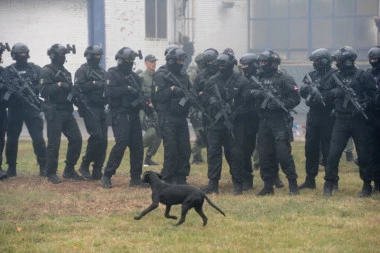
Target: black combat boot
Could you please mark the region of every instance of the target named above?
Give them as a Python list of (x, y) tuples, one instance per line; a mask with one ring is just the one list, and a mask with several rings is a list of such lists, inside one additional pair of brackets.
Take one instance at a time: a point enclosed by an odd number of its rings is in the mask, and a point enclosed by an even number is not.
[(307, 175), (304, 183), (297, 188), (300, 190), (307, 188), (312, 189), (316, 189), (315, 178), (314, 176), (308, 175)]
[(151, 157), (152, 156), (146, 156), (146, 157), (144, 161), (144, 166), (158, 166), (159, 164), (152, 160)]
[(243, 191), (251, 189), (253, 189), (253, 177), (251, 174), (249, 177), (245, 178), (245, 180), (243, 182)]
[(334, 185), (335, 182), (331, 181), (325, 181), (323, 191), (323, 196), (330, 197), (328, 196), (332, 196), (333, 189)]
[(0, 168), (0, 180), (2, 180), (7, 178), (7, 173)]
[(69, 166), (67, 164), (62, 175), (64, 178), (76, 180), (82, 180), (85, 179), (81, 176), (75, 171), (73, 166)]
[(278, 174), (277, 177), (275, 179), (274, 184), (276, 188), (280, 188), (284, 187), (284, 184), (280, 178)]
[(235, 180), (233, 180), (233, 187), (234, 185), (233, 195), (242, 195), (243, 191), (243, 182), (238, 182)]
[(8, 169), (6, 173), (7, 173), (8, 178), (11, 177), (15, 177), (17, 176), (16, 167), (15, 165), (9, 165)]
[(103, 175), (100, 180), (102, 184), (102, 187), (105, 188), (112, 188), (111, 178)]
[(371, 181), (364, 181), (362, 189), (362, 191), (359, 195), (359, 197), (363, 198), (366, 197), (370, 197), (372, 192), (372, 190)]
[(103, 175), (101, 171), (103, 169), (100, 167), (93, 166), (92, 177), (93, 180), (100, 180)]
[(47, 175), (48, 181), (54, 184), (58, 184), (61, 183), (61, 179), (55, 174), (49, 174), (51, 175)]
[(47, 175), (47, 171), (45, 165), (40, 165), (40, 171), (39, 176), (42, 177), (46, 177)]
[(145, 188), (146, 188), (150, 187), (149, 183), (143, 183), (141, 179), (139, 178), (131, 178), (131, 180), (129, 184), (129, 187)]
[(196, 165), (200, 164), (204, 162), (204, 160), (201, 154), (197, 154), (193, 156), (193, 159), (191, 164), (195, 164)]
[(297, 179), (288, 179), (289, 185), (289, 195), (299, 195), (300, 193), (298, 188)]
[(90, 165), (86, 162), (82, 161), (81, 165), (79, 169), (80, 174), (82, 175), (84, 179), (88, 180), (92, 179), (92, 177), (90, 173), (89, 168)]
[(258, 196), (260, 196), (273, 195), (274, 193), (273, 183), (265, 182), (264, 181), (264, 186), (262, 190), (258, 193)]
[(349, 162), (353, 162), (354, 160), (353, 153), (351, 152), (346, 152), (346, 161)]
[(219, 181), (217, 180), (211, 180), (210, 178), (208, 185), (205, 186), (201, 188), (202, 191), (207, 194), (216, 193), (216, 194), (220, 193), (218, 191), (218, 185)]

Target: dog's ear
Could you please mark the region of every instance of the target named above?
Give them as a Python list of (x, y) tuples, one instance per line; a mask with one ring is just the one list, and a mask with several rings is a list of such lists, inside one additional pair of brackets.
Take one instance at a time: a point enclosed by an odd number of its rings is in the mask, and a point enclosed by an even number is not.
[(146, 183), (148, 182), (148, 177), (149, 171), (148, 171), (144, 172), (144, 173), (142, 177), (142, 181)]
[(162, 175), (156, 172), (156, 174), (161, 181), (162, 179)]

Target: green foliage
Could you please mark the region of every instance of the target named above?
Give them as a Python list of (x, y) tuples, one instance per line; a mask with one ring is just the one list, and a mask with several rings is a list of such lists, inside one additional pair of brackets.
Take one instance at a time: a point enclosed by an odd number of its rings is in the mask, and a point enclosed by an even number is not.
[[(38, 176), (38, 169), (30, 142), (20, 142), (19, 149), (18, 177), (0, 181), (0, 252), (377, 252), (380, 245), (378, 234), (380, 224), (379, 203), (380, 197), (376, 195), (366, 199), (360, 199), (357, 194), (361, 191), (361, 182), (356, 164), (346, 162), (342, 159), (340, 169), (340, 191), (330, 198), (323, 198), (322, 193), (324, 171), (317, 178), (317, 190), (302, 190), (300, 196), (289, 196), (286, 179), (282, 171), (280, 174), (286, 186), (281, 189), (275, 189), (275, 196), (257, 197), (256, 195), (263, 185), (258, 171), (254, 171), (255, 177), (255, 189), (246, 192), (241, 196), (232, 196), (231, 176), (224, 161), (219, 195), (210, 195), (211, 200), (227, 214), (225, 218), (205, 203), (204, 210), (209, 219), (207, 226), (203, 228), (201, 219), (193, 210), (189, 212), (185, 223), (179, 227), (173, 226), (176, 221), (164, 218), (164, 205), (162, 205), (137, 222), (132, 218), (150, 204), (151, 189), (129, 188), (129, 153), (127, 149), (121, 165), (112, 181), (115, 188), (103, 189), (99, 181), (88, 181), (76, 182), (65, 180), (59, 185), (53, 185)], [(207, 164), (193, 165), (188, 182), (198, 187), (207, 183)], [(300, 183), (304, 181), (304, 142), (295, 142), (292, 147)], [(61, 148), (58, 175), (62, 174), (67, 143), (63, 142)], [(163, 159), (162, 147), (154, 159), (162, 165)], [(179, 216), (181, 207), (175, 205), (170, 213)], [(158, 171), (162, 168), (156, 166), (148, 169)]]

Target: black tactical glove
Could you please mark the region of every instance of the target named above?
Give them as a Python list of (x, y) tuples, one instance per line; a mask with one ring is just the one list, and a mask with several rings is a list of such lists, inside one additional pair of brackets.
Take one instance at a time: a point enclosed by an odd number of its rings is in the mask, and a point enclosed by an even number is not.
[(280, 108), (281, 108), (279, 104), (277, 103), (272, 99), (268, 102), (267, 107), (269, 110), (276, 110)]
[(70, 84), (65, 82), (61, 82), (60, 84), (60, 88), (66, 91), (70, 91), (71, 89), (71, 85)]
[(331, 91), (335, 99), (336, 98), (340, 98), (344, 97), (344, 92), (338, 87), (331, 90)]

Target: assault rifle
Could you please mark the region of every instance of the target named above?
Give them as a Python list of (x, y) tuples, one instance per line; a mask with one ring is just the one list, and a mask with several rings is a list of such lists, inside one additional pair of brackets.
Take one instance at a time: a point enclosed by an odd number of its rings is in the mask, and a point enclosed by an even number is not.
[(325, 108), (326, 105), (324, 101), (323, 97), (319, 90), (314, 83), (311, 78), (309, 74), (307, 74), (306, 76), (309, 86), (310, 84), (311, 90), (309, 93), (309, 94), (306, 99), (306, 102), (309, 103), (311, 99), (317, 99), (317, 101), (320, 101)]
[(11, 82), (6, 81), (1, 78), (0, 79), (0, 89), (4, 88), (3, 87), (7, 90), (6, 91), (2, 99), (5, 101), (9, 101), (10, 97), (12, 94), (13, 93), (17, 95), (28, 104), (37, 110), (40, 111), (39, 105), (34, 104), (33, 100), (31, 100), (30, 96), (26, 95), (21, 88), (16, 82), (15, 80), (9, 81)]
[(35, 93), (33, 90), (30, 86), (33, 84), (29, 78), (25, 79), (26, 78), (23, 78), (14, 66), (15, 65), (10, 65), (10, 69), (11, 68), (13, 73), (17, 75), (18, 80), (20, 80), (19, 84), (21, 84), (19, 87), (23, 94), (25, 94), (25, 95), (31, 103), (37, 107), (40, 108), (41, 111), (44, 111), (46, 105), (41, 100)]
[(354, 106), (357, 111), (359, 111), (362, 116), (367, 120), (368, 120), (368, 116), (365, 113), (365, 111), (358, 101), (358, 97), (354, 90), (348, 85), (350, 84), (344, 85), (335, 74), (333, 74), (331, 75), (338, 86), (343, 92), (345, 96), (345, 98), (343, 104), (343, 108), (346, 109), (348, 105), (349, 102)]
[[(191, 105), (201, 112), (202, 112), (203, 116), (205, 116), (211, 123), (212, 121), (212, 120), (210, 116), (207, 113), (203, 106), (198, 99), (196, 94), (192, 91), (187, 89), (182, 89), (184, 94), (184, 98), (181, 99), (180, 104), (182, 106), (184, 106), (189, 100), (191, 104)], [(182, 87), (182, 86), (179, 80), (170, 72), (164, 78), (176, 84), (180, 87)]]
[[(146, 114), (150, 116), (151, 115), (152, 115), (154, 111), (152, 107), (148, 106), (151, 102), (150, 97), (145, 95), (140, 89), (138, 92), (138, 97), (130, 104), (134, 107), (138, 106), (140, 103), (143, 107), (143, 109)], [(131, 80), (136, 88), (138, 85), (134, 77), (131, 74), (126, 77), (127, 80)]]
[[(81, 110), (83, 109), (87, 111), (97, 120), (99, 120), (95, 113), (93, 112), (89, 106), (88, 106), (86, 97), (83, 95), (83, 91), (81, 89), (78, 85), (72, 85), (71, 88), (69, 95), (67, 96), (67, 100), (70, 102), (72, 102), (74, 98), (75, 102), (75, 105), (77, 105), (79, 110)], [(56, 73), (55, 78), (59, 77), (60, 76), (63, 78), (66, 83), (70, 83), (70, 82), (66, 76), (62, 71), (63, 70), (58, 70), (57, 75)]]
[(228, 103), (224, 103), (222, 98), (218, 87), (217, 84), (214, 84), (213, 88), (217, 97), (218, 102), (220, 105), (220, 111), (216, 114), (215, 118), (215, 122), (217, 122), (223, 116), (224, 124), (227, 128), (227, 129), (230, 133), (233, 139), (235, 139), (233, 131), (233, 124), (231, 121), (232, 111), (230, 106)]
[[(269, 100), (273, 100), (281, 109), (287, 113), (290, 113), (288, 109), (285, 107), (284, 103), (277, 98), (276, 98), (274, 94), (275, 92), (273, 87), (264, 87), (264, 86), (255, 76), (251, 76), (251, 80), (256, 84), (259, 85), (260, 88), (264, 93), (265, 98), (261, 106), (262, 110), (266, 108), (269, 101)], [(291, 111), (296, 114), (298, 114), (297, 113), (293, 108)]]

